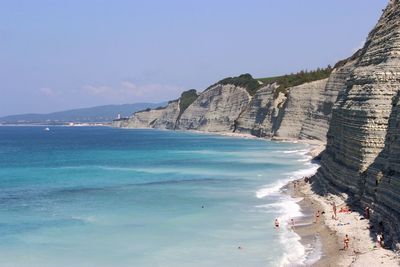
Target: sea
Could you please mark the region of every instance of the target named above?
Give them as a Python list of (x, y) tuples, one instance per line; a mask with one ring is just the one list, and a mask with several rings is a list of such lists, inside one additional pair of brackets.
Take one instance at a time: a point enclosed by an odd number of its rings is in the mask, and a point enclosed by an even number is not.
[[(300, 243), (300, 237), (289, 228), (290, 218), (298, 218), (303, 215), (297, 199), (291, 198), (282, 187), (290, 181), (313, 173), (317, 167), (307, 154), (310, 146), (300, 143), (275, 142), (259, 139), (231, 137), (188, 132), (98, 127), (24, 126), (1, 126), (0, 131), (0, 266), (5, 267), (101, 267), (105, 266), (122, 267), (216, 267), (244, 266), (249, 267), (302, 265), (307, 259), (308, 249)], [(274, 222), (277, 217), (280, 223), (279, 229), (274, 228)]]

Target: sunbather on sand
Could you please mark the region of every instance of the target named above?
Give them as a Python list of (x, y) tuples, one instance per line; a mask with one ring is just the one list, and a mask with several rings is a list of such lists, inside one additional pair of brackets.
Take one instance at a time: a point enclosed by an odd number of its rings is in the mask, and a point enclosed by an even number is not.
[(346, 233), (344, 240), (344, 246), (343, 250), (347, 250), (349, 246), (349, 242), (350, 240), (347, 234)]

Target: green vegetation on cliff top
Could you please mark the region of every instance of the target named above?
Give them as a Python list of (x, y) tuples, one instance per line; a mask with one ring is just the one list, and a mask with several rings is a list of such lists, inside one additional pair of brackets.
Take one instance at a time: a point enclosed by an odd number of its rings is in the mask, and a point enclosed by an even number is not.
[(225, 85), (229, 84), (245, 88), (250, 95), (254, 95), (257, 91), (262, 85), (258, 80), (254, 79), (251, 75), (247, 73), (248, 74), (243, 74), (237, 77), (229, 77), (224, 79), (209, 87), (210, 88), (218, 84)]
[(229, 84), (245, 88), (250, 95), (254, 95), (262, 86), (269, 84), (277, 83), (278, 87), (275, 92), (275, 97), (281, 92), (287, 95), (287, 89), (291, 87), (297, 86), (302, 84), (328, 78), (332, 71), (332, 67), (328, 66), (327, 68), (318, 68), (317, 70), (311, 71), (304, 70), (297, 73), (294, 73), (287, 75), (273, 77), (263, 78), (254, 79), (250, 74), (243, 74), (239, 76), (235, 77), (230, 77), (226, 78), (207, 88), (208, 90), (218, 84), (225, 85)]
[(180, 115), (198, 98), (198, 95), (195, 89), (190, 89), (192, 90), (185, 91), (181, 94), (179, 106), (180, 108)]
[[(333, 69), (330, 65), (326, 68), (319, 68), (313, 71), (301, 71), (297, 73), (293, 73), (288, 75), (264, 78), (260, 78), (254, 79), (249, 73), (234, 77), (230, 77), (223, 79), (207, 88), (206, 91), (219, 84), (222, 85), (227, 85), (229, 84), (245, 88), (249, 94), (253, 96), (264, 85), (278, 83), (278, 87), (273, 94), (277, 97), (280, 92), (286, 95), (288, 94), (288, 88), (315, 81), (328, 78)], [(180, 115), (199, 97), (195, 89), (191, 89), (183, 92), (181, 95), (179, 104), (180, 108)], [(166, 106), (162, 106), (155, 109), (164, 109)], [(138, 112), (148, 111), (151, 109), (149, 108)]]
[(288, 75), (273, 77), (266, 78), (262, 78), (256, 79), (264, 84), (270, 84), (277, 83), (278, 87), (275, 92), (276, 98), (280, 92), (287, 95), (288, 91), (287, 90), (288, 88), (315, 81), (324, 79), (329, 77), (333, 69), (330, 65), (326, 68), (319, 68), (313, 71), (301, 71), (297, 73)]

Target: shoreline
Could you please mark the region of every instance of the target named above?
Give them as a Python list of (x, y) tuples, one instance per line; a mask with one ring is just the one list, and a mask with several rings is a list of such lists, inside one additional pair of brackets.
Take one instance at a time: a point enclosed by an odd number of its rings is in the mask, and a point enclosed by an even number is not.
[(317, 254), (317, 259), (310, 257), (310, 253), (305, 255), (307, 264), (307, 266), (334, 266), (338, 262), (339, 256), (336, 252), (340, 250), (339, 241), (334, 232), (329, 229), (325, 224), (325, 218), (322, 216), (317, 224), (315, 221), (315, 212), (318, 210), (323, 210), (322, 206), (318, 202), (314, 201), (298, 188), (303, 185), (300, 184), (304, 182), (302, 178), (291, 182), (287, 185), (289, 195), (293, 198), (298, 198), (302, 199), (298, 203), (305, 217), (299, 218), (293, 231), (299, 235), (301, 244), (306, 248), (310, 249), (313, 253)]
[[(306, 266), (319, 266), (323, 267), (328, 266), (339, 266), (337, 265), (330, 265), (328, 260), (323, 255), (329, 255), (329, 259), (333, 259), (334, 256), (339, 257), (336, 252), (338, 251), (337, 239), (335, 242), (331, 242), (332, 237), (332, 233), (323, 223), (319, 224), (317, 229), (319, 234), (317, 240), (315, 237), (315, 228), (311, 221), (313, 217), (315, 207), (313, 202), (298, 192), (294, 192), (292, 185), (295, 182), (303, 179), (298, 177), (287, 182), (280, 188), (281, 194), (286, 195), (293, 200), (296, 198), (302, 197), (303, 199), (298, 204), (301, 210), (306, 210), (305, 215), (296, 219), (304, 225), (294, 229), (294, 233), (300, 238), (299, 243), (303, 246), (305, 250), (310, 249), (315, 249), (316, 245), (315, 241), (318, 240), (321, 244), (320, 251), (315, 251), (316, 253), (322, 255), (311, 255), (309, 252), (305, 251), (304, 257)], [(319, 156), (324, 150), (326, 145), (324, 142), (317, 140), (293, 139), (264, 138), (245, 133), (223, 132), (212, 132), (193, 130), (175, 130), (165, 129), (143, 128), (144, 129), (180, 132), (184, 132), (207, 135), (214, 136), (218, 136), (248, 139), (259, 139), (267, 141), (290, 143), (294, 144), (299, 143), (309, 145), (308, 150), (304, 155), (308, 157), (307, 163), (313, 164), (313, 160)], [(289, 266), (296, 264), (296, 262), (292, 262)], [(316, 258), (306, 259), (311, 256)], [(114, 128), (119, 128), (121, 127), (111, 127)], [(130, 129), (128, 128), (121, 128), (124, 129)], [(313, 173), (309, 175), (315, 175)]]
[[(305, 247), (310, 246), (310, 237), (319, 236), (322, 244), (320, 260), (310, 264), (313, 266), (352, 266), (358, 267), (369, 266), (387, 266), (392, 267), (400, 265), (400, 258), (394, 251), (378, 247), (377, 242), (372, 240), (369, 228), (369, 220), (363, 219), (362, 215), (355, 211), (344, 213), (337, 212), (337, 220), (332, 219), (333, 213), (331, 204), (333, 200), (339, 209), (345, 203), (338, 196), (330, 195), (322, 197), (314, 193), (311, 189), (311, 185), (300, 178), (300, 180), (289, 182), (287, 186), (290, 194), (293, 198), (304, 198), (298, 203), (303, 211), (311, 211), (312, 216), (304, 219), (306, 223), (304, 226), (295, 227), (294, 231), (301, 237), (300, 241)], [(350, 236), (349, 250), (343, 250), (343, 239), (346, 234)], [(322, 212), (319, 223), (314, 223), (315, 219), (314, 213), (318, 210)]]
[(310, 156), (310, 162), (317, 157), (324, 151), (326, 144), (325, 142), (318, 140), (296, 139), (290, 139), (272, 138), (268, 138), (260, 137), (247, 133), (224, 132), (212, 132), (193, 130), (174, 130), (164, 129), (170, 131), (174, 131), (189, 132), (198, 134), (215, 135), (220, 136), (240, 138), (249, 139), (257, 139), (276, 142), (291, 143), (295, 144), (298, 143), (305, 144), (309, 146), (309, 150), (306, 155)]
[(117, 129), (133, 129), (150, 130), (163, 131), (184, 132), (200, 134), (219, 136), (232, 137), (236, 138), (253, 139), (257, 139), (276, 142), (292, 143), (296, 144), (297, 143), (305, 144), (310, 146), (310, 148), (306, 155), (310, 156), (310, 161), (317, 157), (324, 151), (326, 144), (327, 143), (319, 140), (298, 139), (294, 138), (287, 139), (275, 137), (271, 138), (268, 138), (256, 136), (249, 133), (224, 132), (214, 132), (195, 130), (177, 130), (169, 129), (147, 128), (137, 128), (119, 127), (115, 127), (111, 125), (109, 127)]

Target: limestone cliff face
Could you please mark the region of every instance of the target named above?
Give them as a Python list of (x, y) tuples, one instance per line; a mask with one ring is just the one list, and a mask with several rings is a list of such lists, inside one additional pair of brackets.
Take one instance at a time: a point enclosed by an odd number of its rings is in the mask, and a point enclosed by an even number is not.
[(115, 121), (114, 119), (111, 125), (112, 127), (119, 128), (127, 128), (127, 126), (129, 119), (116, 119)]
[(170, 101), (166, 108), (162, 110), (162, 111), (155, 122), (151, 125), (152, 127), (162, 129), (175, 129), (176, 122), (180, 113), (179, 99), (174, 101)]
[(218, 84), (211, 87), (200, 94), (184, 111), (180, 110), (180, 99), (176, 101), (171, 101), (166, 108), (137, 112), (127, 121), (114, 121), (114, 127), (175, 129), (184, 130), (195, 130), (209, 132), (227, 132), (246, 133), (260, 137), (286, 139), (315, 139), (324, 142), (333, 104), (347, 76), (343, 74), (343, 69), (337, 69), (331, 78), (303, 84), (288, 89), (287, 95), (275, 92), (279, 86), (275, 83), (266, 85), (257, 90), (254, 96), (250, 96), (245, 88), (229, 84), (222, 85)]
[(281, 93), (275, 98), (274, 93), (278, 86), (277, 84), (272, 84), (263, 87), (258, 90), (247, 107), (240, 115), (236, 122), (235, 132), (251, 134), (260, 137), (265, 137), (272, 138), (280, 124), (282, 109), (283, 111), (286, 100), (285, 95)]
[(310, 119), (317, 111), (319, 103), (323, 101), (323, 93), (327, 83), (327, 79), (317, 81), (290, 88), (286, 105), (281, 123), (275, 135), (276, 138), (287, 139), (298, 139), (302, 133), (305, 122), (310, 123)]
[(147, 128), (152, 127), (164, 111), (160, 109), (155, 109), (157, 110), (144, 111), (140, 111), (135, 113), (133, 117), (130, 119), (126, 125), (127, 128)]
[(386, 231), (394, 242), (400, 242), (400, 225), (399, 221), (400, 215), (400, 100), (399, 102), (400, 94), (399, 92), (393, 100), (393, 108), (389, 120), (387, 135), (386, 135), (384, 148), (367, 170), (363, 177), (365, 178), (364, 185), (364, 192), (361, 199), (363, 204), (371, 206), (374, 212), (373, 218), (375, 222), (385, 221), (386, 222), (394, 222), (384, 224)]
[(341, 89), (341, 85), (345, 83), (348, 72), (346, 72), (347, 68), (334, 69), (331, 78), (303, 84), (288, 89), (288, 97), (281, 93), (276, 97), (275, 92), (278, 86), (277, 84), (268, 85), (259, 89), (246, 109), (242, 112), (237, 121), (236, 128), (236, 132), (247, 133), (257, 136), (279, 139), (303, 139), (325, 141), (332, 108)]
[[(347, 192), (354, 201), (362, 200), (376, 208), (375, 218), (392, 221), (391, 232), (392, 241), (398, 241), (399, 234), (393, 231), (399, 228), (399, 221), (397, 216), (396, 224), (393, 219), (400, 210), (400, 200), (398, 196), (398, 174), (396, 170), (400, 159), (396, 153), (398, 127), (397, 123), (398, 103), (393, 106), (393, 100), (400, 90), (400, 0), (392, 0), (376, 26), (371, 32), (364, 47), (355, 60), (354, 67), (350, 69), (349, 77), (343, 87), (343, 92), (339, 97), (333, 108), (330, 126), (327, 137), (327, 146), (321, 163), (321, 167), (315, 177), (318, 182), (328, 191)], [(391, 187), (384, 183), (380, 184), (379, 181), (390, 181), (387, 173), (391, 174)], [(387, 161), (388, 167), (382, 169), (384, 157)], [(391, 210), (398, 212), (390, 215)]]
[(134, 128), (149, 128), (170, 129), (174, 129), (178, 116), (180, 112), (179, 107), (179, 100), (170, 101), (166, 107), (164, 108), (155, 109), (136, 112), (129, 120), (117, 120), (113, 122), (113, 127)]
[(217, 85), (206, 90), (184, 111), (179, 120), (176, 127), (177, 129), (192, 130), (196, 130), (210, 132), (232, 132), (234, 129), (235, 121), (248, 104), (250, 101), (250, 96), (246, 89), (244, 88), (232, 85)]
[(326, 137), (329, 126), (333, 106), (339, 96), (344, 90), (346, 81), (349, 77), (350, 71), (354, 65), (354, 61), (350, 61), (342, 66), (335, 68), (326, 83), (326, 85), (322, 91), (317, 86), (314, 90), (314, 96), (304, 121), (299, 135), (300, 139), (309, 140), (318, 140), (326, 142)]

